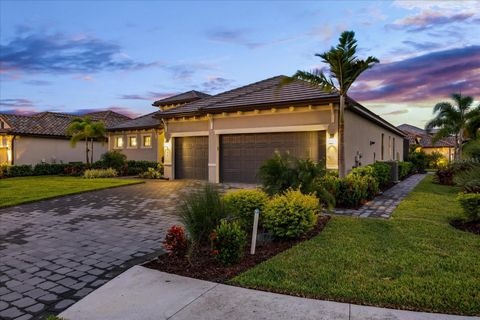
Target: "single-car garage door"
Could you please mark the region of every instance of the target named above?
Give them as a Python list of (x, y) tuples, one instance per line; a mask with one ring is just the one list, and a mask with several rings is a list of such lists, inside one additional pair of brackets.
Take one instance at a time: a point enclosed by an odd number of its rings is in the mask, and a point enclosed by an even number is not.
[(194, 137), (178, 137), (174, 138), (175, 144), (174, 150), (175, 154), (175, 160), (174, 164), (175, 168), (175, 179), (189, 179), (208, 180), (208, 137), (204, 136), (196, 136)]
[(234, 182), (253, 183), (258, 182), (257, 176), (257, 172), (259, 168), (265, 161), (273, 156), (275, 151), (284, 152), (288, 152), (295, 157), (304, 158), (310, 158), (315, 161), (323, 161), (325, 164), (326, 156), (326, 131), (311, 131), (309, 132), (262, 133), (250, 134), (242, 134), (224, 135), (220, 136), (220, 173), (222, 182)]

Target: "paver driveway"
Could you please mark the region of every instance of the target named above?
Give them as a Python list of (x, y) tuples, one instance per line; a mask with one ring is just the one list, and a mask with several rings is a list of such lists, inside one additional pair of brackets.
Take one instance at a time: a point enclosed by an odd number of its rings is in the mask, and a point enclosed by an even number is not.
[(104, 283), (129, 266), (152, 257), (161, 251), (161, 243), (168, 227), (178, 221), (178, 205), (185, 194), (200, 186), (199, 182), (187, 181), (149, 181), (143, 184), (91, 192), (7, 208), (0, 209), (0, 319), (41, 319), (48, 314), (56, 314)]

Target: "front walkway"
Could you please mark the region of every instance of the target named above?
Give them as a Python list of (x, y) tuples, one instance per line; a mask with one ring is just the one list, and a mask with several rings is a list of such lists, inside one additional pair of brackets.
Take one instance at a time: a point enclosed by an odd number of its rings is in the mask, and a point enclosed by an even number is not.
[(334, 213), (341, 215), (365, 217), (383, 218), (388, 219), (399, 204), (418, 184), (427, 174), (415, 174), (400, 182), (383, 193), (383, 194), (368, 202), (358, 209), (342, 209), (340, 208), (334, 209)]
[(462, 320), (479, 318), (397, 310), (302, 298), (236, 287), (174, 275), (145, 268), (137, 265), (103, 286), (59, 315), (69, 320), (89, 320), (93, 319), (112, 320), (159, 320), (163, 319), (178, 320), (192, 320), (199, 319), (219, 320), (230, 319), (237, 320), (242, 319), (246, 320), (257, 319), (271, 320), (294, 319), (329, 320), (386, 320)]
[(91, 192), (0, 209), (0, 319), (43, 319), (44, 315), (58, 313), (100, 286), (126, 268), (157, 255), (162, 249), (162, 244), (167, 228), (178, 221), (178, 206), (185, 195), (200, 186), (198, 182), (186, 181), (148, 181), (143, 184)]

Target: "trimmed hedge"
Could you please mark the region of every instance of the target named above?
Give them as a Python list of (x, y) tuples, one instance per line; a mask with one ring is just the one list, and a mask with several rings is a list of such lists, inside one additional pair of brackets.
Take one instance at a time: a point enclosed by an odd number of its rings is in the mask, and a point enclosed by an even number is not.
[(398, 163), (399, 175), (399, 179), (402, 180), (403, 180), (413, 173), (414, 165), (410, 162), (404, 161), (406, 162), (399, 161)]
[[(238, 219), (243, 229), (250, 232), (253, 226), (254, 210), (258, 208), (263, 213), (265, 206), (269, 199), (267, 194), (265, 192), (258, 190), (238, 190), (240, 191), (228, 192), (223, 198), (228, 215), (231, 214)], [(259, 225), (261, 225), (263, 221), (259, 220)], [(262, 213), (259, 217), (263, 217)]]
[(465, 214), (470, 221), (480, 220), (480, 194), (478, 193), (460, 193), (457, 197), (457, 199), (462, 207)]

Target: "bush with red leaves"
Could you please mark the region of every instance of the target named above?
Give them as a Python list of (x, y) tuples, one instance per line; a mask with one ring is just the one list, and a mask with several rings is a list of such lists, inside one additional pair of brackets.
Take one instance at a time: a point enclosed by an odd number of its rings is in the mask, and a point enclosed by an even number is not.
[(163, 244), (164, 249), (167, 250), (170, 256), (176, 256), (180, 257), (185, 255), (187, 251), (188, 247), (188, 241), (183, 227), (175, 225), (173, 225), (168, 231)]

